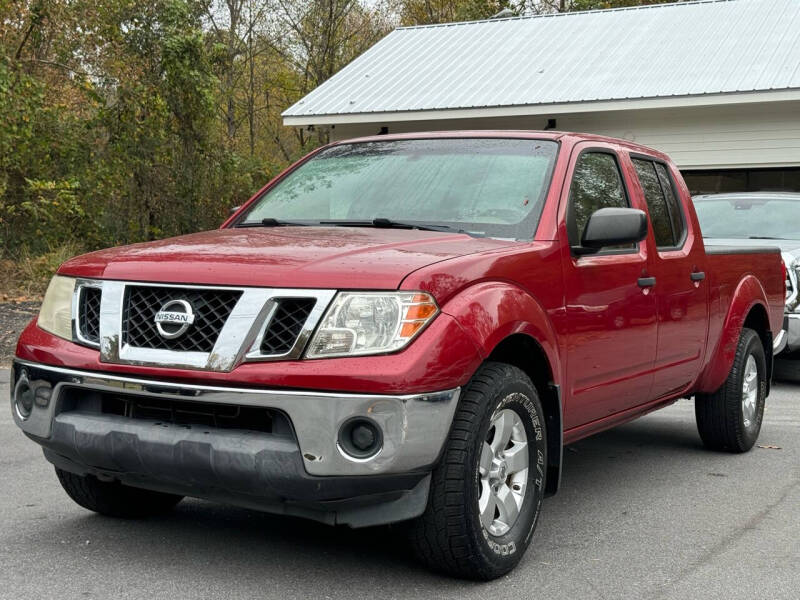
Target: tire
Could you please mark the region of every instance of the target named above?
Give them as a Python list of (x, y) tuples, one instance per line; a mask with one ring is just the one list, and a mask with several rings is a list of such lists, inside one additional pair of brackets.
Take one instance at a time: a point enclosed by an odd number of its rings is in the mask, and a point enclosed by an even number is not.
[(56, 474), (65, 492), (79, 505), (91, 511), (108, 516), (122, 518), (138, 518), (162, 514), (172, 509), (176, 504), (182, 500), (182, 496), (167, 494), (123, 485), (118, 482), (103, 482), (92, 476), (81, 476), (56, 468)]
[[(698, 394), (695, 400), (695, 411), (698, 430), (704, 445), (709, 449), (740, 453), (750, 450), (757, 440), (762, 423), (767, 385), (767, 364), (763, 345), (757, 333), (753, 329), (743, 328), (741, 333), (731, 371), (722, 386), (713, 394)], [(750, 379), (755, 373), (755, 379)]]
[[(428, 503), (425, 513), (412, 524), (412, 540), (417, 556), (431, 569), (457, 577), (479, 580), (491, 580), (506, 574), (518, 564), (529, 545), (538, 520), (545, 488), (546, 442), (545, 417), (537, 392), (528, 376), (518, 368), (503, 363), (487, 362), (478, 370), (462, 395), (441, 460), (433, 472)], [(503, 444), (503, 433), (511, 425), (510, 441)], [(527, 471), (520, 470), (523, 455), (527, 460)], [(522, 447), (522, 431), (527, 445)], [(513, 519), (514, 505), (519, 513)]]

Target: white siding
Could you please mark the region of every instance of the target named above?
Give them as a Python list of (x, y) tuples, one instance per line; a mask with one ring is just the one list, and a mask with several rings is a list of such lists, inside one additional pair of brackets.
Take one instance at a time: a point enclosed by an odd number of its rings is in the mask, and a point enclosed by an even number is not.
[[(674, 159), (681, 169), (800, 166), (800, 101), (725, 106), (555, 115), (558, 130), (594, 133), (627, 139), (664, 151)], [(511, 117), (352, 124), (340, 124), (331, 130), (332, 138), (338, 140), (378, 133), (381, 126), (387, 126), (390, 133), (464, 129), (543, 129), (548, 117), (538, 116)]]

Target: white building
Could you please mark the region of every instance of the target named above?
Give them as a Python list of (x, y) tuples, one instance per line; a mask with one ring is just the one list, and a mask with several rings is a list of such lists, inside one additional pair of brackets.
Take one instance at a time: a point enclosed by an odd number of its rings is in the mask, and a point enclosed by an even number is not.
[(482, 21), (397, 29), (282, 114), (287, 126), (330, 127), (333, 140), (387, 132), (465, 129), (552, 129), (598, 133), (629, 139), (668, 152), (682, 169), (693, 192), (769, 189), (800, 190), (800, 0), (710, 0), (643, 7)]

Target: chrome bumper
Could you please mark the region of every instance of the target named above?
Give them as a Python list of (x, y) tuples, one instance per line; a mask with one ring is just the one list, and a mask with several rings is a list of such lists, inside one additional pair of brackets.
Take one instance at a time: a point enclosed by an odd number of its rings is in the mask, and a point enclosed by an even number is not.
[[(42, 444), (53, 436), (55, 423), (70, 427), (76, 438), (83, 432), (96, 431), (101, 424), (106, 445), (112, 447), (114, 435), (145, 447), (150, 442), (153, 422), (103, 415), (84, 415), (79, 412), (62, 412), (61, 397), (64, 389), (120, 393), (154, 399), (243, 405), (275, 409), (285, 414), (291, 422), (305, 471), (311, 476), (347, 476), (400, 474), (429, 469), (437, 460), (449, 431), (461, 389), (414, 395), (370, 395), (189, 385), (69, 369), (16, 360), (12, 373), (25, 373), (37, 399), (26, 419), (15, 406), (13, 380), (11, 398), (13, 419), (25, 433)], [(383, 438), (382, 449), (370, 459), (351, 458), (338, 447), (337, 440), (340, 428), (345, 421), (358, 416), (368, 417), (380, 427)], [(229, 455), (224, 447), (232, 445), (228, 433), (219, 429), (203, 436), (184, 427), (173, 427), (166, 441), (172, 451), (188, 443), (196, 445), (202, 440), (213, 448), (215, 433), (220, 441), (220, 456), (240, 460), (232, 447)], [(160, 444), (166, 443), (161, 435)]]
[(784, 323), (785, 341), (781, 350), (788, 352), (794, 352), (800, 350), (800, 313), (791, 313), (785, 315)]
[(773, 340), (773, 354), (777, 355), (782, 352), (786, 348), (787, 340), (787, 332), (784, 325), (784, 328), (777, 334)]

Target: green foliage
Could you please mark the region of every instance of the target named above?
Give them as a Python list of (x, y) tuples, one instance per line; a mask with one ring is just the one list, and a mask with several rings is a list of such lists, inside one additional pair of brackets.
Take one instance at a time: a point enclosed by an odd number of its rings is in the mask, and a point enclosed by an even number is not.
[[(0, 123), (0, 258), (47, 254), (55, 246), (76, 239), (88, 248), (143, 240), (219, 226), (231, 205), (240, 203), (285, 161), (268, 160), (269, 170), (255, 157), (245, 158), (223, 146), (216, 112), (220, 85), (212, 64), (213, 44), (209, 44), (201, 22), (207, 6), (193, 0), (159, 0), (147, 4), (128, 0), (115, 0), (98, 6), (90, 2), (56, 2), (45, 12), (33, 6), (14, 20), (10, 15), (22, 6), (0, 5), (0, 110), (5, 117)], [(90, 17), (92, 22), (78, 24), (82, 15)]]

